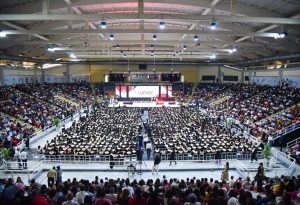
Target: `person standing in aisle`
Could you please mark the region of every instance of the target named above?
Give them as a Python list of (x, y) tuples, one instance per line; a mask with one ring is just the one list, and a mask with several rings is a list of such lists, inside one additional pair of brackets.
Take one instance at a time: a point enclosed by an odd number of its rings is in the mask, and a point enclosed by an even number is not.
[(147, 157), (147, 158), (149, 161), (150, 157), (152, 149), (152, 145), (150, 141), (148, 141), (146, 145)]
[(55, 169), (55, 167), (53, 167), (53, 168), (49, 170), (47, 174), (48, 180), (48, 187), (52, 187), (53, 186), (55, 181), (57, 177), (57, 173)]
[(173, 149), (170, 155), (170, 167), (173, 161), (174, 162), (176, 166), (177, 162), (175, 161), (176, 159), (175, 158), (176, 154), (175, 153), (175, 149)]
[(28, 155), (26, 151), (24, 149), (20, 154), (20, 158), (22, 162), (22, 167), (23, 169), (27, 169), (27, 155)]
[(158, 174), (158, 167), (161, 161), (161, 159), (159, 155), (160, 154), (156, 154), (154, 160), (154, 165), (152, 169), (152, 173), (153, 175), (156, 171), (156, 174)]

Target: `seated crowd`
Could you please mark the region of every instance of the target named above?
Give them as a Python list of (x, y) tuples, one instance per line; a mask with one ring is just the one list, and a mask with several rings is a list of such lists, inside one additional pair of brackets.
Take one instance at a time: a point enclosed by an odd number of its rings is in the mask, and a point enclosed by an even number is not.
[[(285, 125), (289, 125), (295, 122), (299, 122), (299, 107), (291, 108), (300, 102), (300, 89), (291, 87), (279, 87), (277, 86), (273, 87), (264, 85), (230, 84), (199, 84), (194, 96), (194, 101), (205, 102), (205, 105), (201, 104), (202, 107), (207, 108), (218, 115), (222, 115), (223, 118), (232, 118), (236, 124), (238, 124), (242, 129), (246, 128), (250, 129), (251, 134), (264, 140), (267, 139), (268, 135), (274, 133), (274, 131), (282, 129)], [(284, 112), (278, 116), (275, 115), (285, 109), (290, 109), (290, 111)]]
[[(155, 153), (170, 154), (173, 150), (178, 154), (188, 154), (192, 156), (200, 154), (219, 154), (231, 152), (234, 153), (250, 152), (256, 147), (250, 143), (244, 138), (236, 134), (232, 136), (228, 129), (223, 127), (218, 119), (208, 118), (202, 113), (195, 109), (175, 108), (170, 108), (164, 107), (162, 108), (151, 108), (149, 113), (150, 117), (150, 121), (149, 128), (152, 132), (153, 143), (155, 148)], [(261, 149), (258, 145), (256, 149)]]
[[(85, 83), (80, 84), (29, 84), (10, 86), (4, 86), (0, 87), (0, 111), (1, 115), (0, 122), (1, 130), (0, 134), (1, 140), (1, 144), (7, 140), (12, 142), (13, 146), (15, 140), (19, 141), (27, 136), (31, 136), (39, 130), (43, 130), (54, 125), (53, 118), (64, 119), (71, 116), (81, 107), (85, 107), (91, 105), (96, 101), (92, 94), (90, 86)], [(80, 107), (76, 107), (71, 101), (78, 104)], [(56, 98), (60, 95), (63, 99)]]
[(300, 203), (300, 176), (296, 177), (287, 177), (283, 176), (274, 178), (254, 179), (249, 178), (245, 179), (240, 178), (234, 179), (233, 175), (229, 181), (221, 181), (205, 178), (197, 179), (196, 177), (184, 179), (171, 178), (169, 179), (165, 176), (161, 179), (157, 178), (156, 180), (150, 179), (146, 180), (142, 179), (138, 180), (122, 179), (100, 179), (96, 176), (94, 181), (85, 180), (69, 179), (63, 182), (58, 180), (55, 185), (48, 187), (44, 184), (37, 183), (33, 178), (28, 186), (23, 183), (20, 176), (15, 183), (11, 178), (0, 180), (0, 203), (4, 205), (103, 205), (202, 205), (277, 205), (295, 205)]
[(126, 107), (109, 108), (102, 103), (97, 108), (85, 116), (81, 116), (78, 122), (74, 121), (71, 127), (67, 129), (63, 128), (62, 133), (57, 136), (51, 141), (46, 143), (45, 147), (40, 152), (47, 155), (92, 155), (112, 155), (116, 158), (120, 157), (124, 157), (124, 155), (128, 155), (135, 154), (136, 148), (137, 137), (140, 133), (140, 108), (124, 108)]

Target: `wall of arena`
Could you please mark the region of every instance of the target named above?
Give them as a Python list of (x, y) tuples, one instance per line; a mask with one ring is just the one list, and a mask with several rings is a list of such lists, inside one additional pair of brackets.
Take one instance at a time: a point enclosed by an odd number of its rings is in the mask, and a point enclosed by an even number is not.
[[(224, 76), (235, 76), (238, 78), (238, 82), (248, 82), (243, 80), (248, 75), (250, 79), (250, 82), (254, 82), (260, 84), (264, 84), (277, 85), (282, 79), (286, 79), (290, 82), (289, 84), (296, 87), (300, 87), (300, 68), (289, 68), (278, 70), (245, 71), (244, 73), (241, 71), (236, 69), (220, 66), (208, 66), (186, 65), (174, 65), (173, 67), (174, 71), (178, 71), (182, 73), (186, 82), (194, 82), (194, 83), (202, 81), (203, 76), (215, 76), (216, 80), (219, 77), (220, 82), (231, 82), (223, 80)], [(110, 68), (114, 72), (127, 72), (128, 68), (128, 65), (101, 65), (77, 64), (75, 65), (65, 65), (47, 69), (43, 71), (36, 70), (36, 73), (38, 82), (43, 82), (43, 76), (44, 78), (44, 82), (51, 83), (57, 82), (58, 83), (68, 82), (67, 73), (70, 72), (70, 82), (74, 82), (82, 80), (90, 82), (105, 82), (105, 74), (110, 72)], [(8, 69), (4, 68), (3, 71), (4, 80), (0, 84), (10, 85), (14, 84), (31, 83), (34, 79), (34, 70)], [(130, 65), (130, 71), (135, 72), (152, 72), (153, 67), (158, 72), (169, 72), (172, 67), (172, 65), (149, 65), (146, 70), (139, 70), (138, 65)]]

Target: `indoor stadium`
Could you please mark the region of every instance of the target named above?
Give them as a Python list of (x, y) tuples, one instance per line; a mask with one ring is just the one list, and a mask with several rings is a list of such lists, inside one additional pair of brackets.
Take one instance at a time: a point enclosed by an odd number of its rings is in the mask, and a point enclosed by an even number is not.
[(0, 0), (0, 205), (7, 205), (296, 205), (300, 202), (300, 1), (296, 0)]

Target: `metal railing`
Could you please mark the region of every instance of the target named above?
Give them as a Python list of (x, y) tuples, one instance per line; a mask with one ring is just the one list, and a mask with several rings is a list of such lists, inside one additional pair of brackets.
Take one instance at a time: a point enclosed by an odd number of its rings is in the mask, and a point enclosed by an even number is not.
[(276, 176), (278, 172), (281, 171), (284, 173), (288, 174), (289, 176), (292, 175), (296, 168), (295, 166), (296, 160), (293, 158), (287, 155), (282, 152), (281, 152), (275, 148), (272, 148), (272, 154), (275, 161), (278, 161), (282, 163), (287, 168), (272, 168), (276, 170)]
[[(116, 162), (116, 165), (126, 165), (132, 162), (137, 161), (137, 155), (125, 155), (121, 157), (115, 157), (112, 161), (110, 155), (53, 155), (47, 155), (39, 154), (33, 156), (33, 161), (45, 161), (49, 163), (77, 163), (84, 164), (93, 163), (112, 162), (110, 161)], [(193, 154), (186, 153), (182, 154), (178, 154), (174, 156), (177, 161), (198, 161), (203, 162), (213, 160), (215, 160), (215, 154), (210, 153), (202, 154)], [(221, 156), (221, 160), (229, 160), (233, 159), (244, 160), (248, 160), (252, 157), (250, 152), (223, 152)], [(160, 155), (162, 161), (169, 161), (171, 155), (167, 153), (164, 153)], [(257, 153), (258, 158), (262, 158), (261, 152)]]
[(293, 147), (299, 143), (300, 143), (300, 137), (298, 137), (298, 138), (287, 143), (286, 147), (288, 148), (292, 148)]
[(245, 180), (248, 175), (249, 177), (249, 169), (243, 164), (238, 160), (236, 158), (235, 162), (237, 165), (235, 168), (237, 172), (241, 175), (242, 175), (242, 176)]
[(289, 133), (294, 131), (300, 128), (300, 122), (297, 122), (289, 126), (284, 128), (285, 129), (278, 130), (275, 135), (274, 140)]

